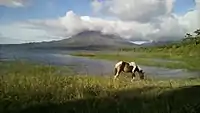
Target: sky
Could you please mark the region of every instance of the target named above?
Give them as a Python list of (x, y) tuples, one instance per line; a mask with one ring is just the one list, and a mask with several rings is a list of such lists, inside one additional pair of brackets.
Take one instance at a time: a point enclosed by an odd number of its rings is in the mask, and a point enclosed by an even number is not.
[(89, 30), (97, 31), (101, 31), (102, 33), (119, 35), (123, 38), (129, 39), (133, 41), (148, 40), (176, 40), (184, 38), (185, 33), (189, 32), (190, 33), (200, 27), (200, 22), (197, 20), (200, 20), (200, 0), (0, 0), (0, 44), (12, 44), (56, 40), (67, 38), (81, 32)]

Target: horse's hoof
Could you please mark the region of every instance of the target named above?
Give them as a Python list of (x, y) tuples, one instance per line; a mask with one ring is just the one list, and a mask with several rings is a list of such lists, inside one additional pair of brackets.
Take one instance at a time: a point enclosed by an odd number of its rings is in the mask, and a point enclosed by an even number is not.
[(135, 80), (136, 79), (132, 79), (131, 82), (134, 82)]
[(115, 78), (114, 76), (113, 80), (117, 80), (116, 76)]

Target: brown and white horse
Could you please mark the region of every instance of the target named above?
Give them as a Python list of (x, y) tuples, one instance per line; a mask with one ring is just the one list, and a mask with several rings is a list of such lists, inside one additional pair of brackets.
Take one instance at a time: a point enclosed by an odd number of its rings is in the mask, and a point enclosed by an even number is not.
[(115, 64), (114, 71), (114, 75), (115, 73), (114, 79), (118, 78), (118, 76), (119, 76), (121, 72), (130, 73), (132, 73), (132, 80), (130, 81), (133, 81), (134, 80), (136, 76), (135, 77), (135, 72), (138, 72), (140, 79), (144, 79), (144, 73), (142, 69), (134, 62), (128, 62), (130, 63), (123, 61), (119, 61), (119, 62)]

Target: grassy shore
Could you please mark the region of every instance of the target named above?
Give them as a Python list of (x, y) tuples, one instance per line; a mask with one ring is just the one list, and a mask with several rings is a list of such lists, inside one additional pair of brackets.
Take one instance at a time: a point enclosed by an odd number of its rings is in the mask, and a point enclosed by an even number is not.
[[(122, 60), (127, 61), (134, 61), (138, 63), (138, 64), (150, 66), (166, 67), (167, 68), (177, 69), (182, 68), (190, 70), (200, 70), (200, 57), (189, 56), (183, 55), (179, 55), (167, 53), (161, 52), (153, 52), (149, 53), (145, 52), (136, 52), (130, 51), (132, 52), (126, 52), (118, 53), (118, 52), (102, 53), (104, 52), (100, 53), (101, 52), (95, 53), (88, 52), (80, 53), (75, 53), (75, 52), (70, 55), (75, 56), (86, 57), (96, 59), (102, 59), (114, 61), (118, 61)], [(157, 62), (152, 59), (155, 59), (168, 60), (171, 62)]]
[[(122, 77), (118, 80), (113, 81), (112, 77), (83, 76), (73, 75), (73, 72), (66, 73), (71, 70), (66, 67), (60, 67), (46, 66), (23, 62), (9, 62), (0, 62), (0, 113), (103, 113), (107, 112), (112, 113), (197, 113), (200, 108), (200, 78), (192, 79), (166, 80), (155, 80), (151, 79), (145, 80), (137, 80), (131, 83), (130, 79)], [(65, 73), (60, 73), (60, 70), (65, 70)]]

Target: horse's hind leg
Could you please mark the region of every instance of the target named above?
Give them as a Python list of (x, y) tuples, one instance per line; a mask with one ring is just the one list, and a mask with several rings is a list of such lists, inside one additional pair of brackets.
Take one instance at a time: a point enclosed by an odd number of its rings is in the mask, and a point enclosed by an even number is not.
[(114, 75), (118, 74), (117, 73), (117, 68), (114, 68)]
[(114, 70), (115, 74), (114, 79), (118, 78), (118, 77), (121, 72), (122, 71), (118, 68), (115, 68)]

